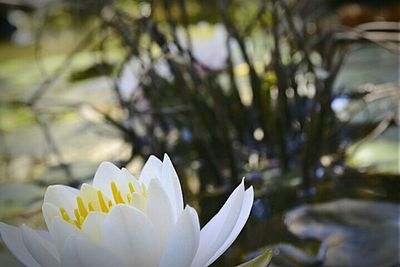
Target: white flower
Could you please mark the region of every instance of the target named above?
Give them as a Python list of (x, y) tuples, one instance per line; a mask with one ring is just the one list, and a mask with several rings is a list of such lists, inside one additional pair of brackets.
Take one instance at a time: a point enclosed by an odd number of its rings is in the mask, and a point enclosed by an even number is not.
[(184, 207), (179, 179), (169, 157), (165, 154), (163, 162), (151, 155), (142, 170), (138, 180), (125, 169), (120, 169), (108, 162), (102, 163), (97, 170), (92, 184), (83, 184), (80, 190), (61, 185), (49, 186), (46, 192), (42, 209), (49, 232), (34, 230), (24, 225), (18, 228), (0, 222), (0, 230), (3, 241), (21, 262), (27, 266), (61, 267), (74, 266), (136, 266), (140, 267), (163, 266), (185, 267), (190, 266), (207, 266), (214, 262), (235, 240), (248, 218), (253, 201), (253, 188), (245, 190), (243, 181), (230, 196), (220, 211), (200, 230), (197, 212), (189, 206)]

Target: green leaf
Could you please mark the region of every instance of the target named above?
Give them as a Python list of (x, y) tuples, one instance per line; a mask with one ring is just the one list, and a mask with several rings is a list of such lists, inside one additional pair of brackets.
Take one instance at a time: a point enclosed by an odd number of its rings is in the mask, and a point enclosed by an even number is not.
[(272, 251), (269, 249), (267, 249), (264, 253), (257, 257), (252, 260), (249, 261), (235, 267), (265, 267), (269, 266), (270, 262), (272, 258)]

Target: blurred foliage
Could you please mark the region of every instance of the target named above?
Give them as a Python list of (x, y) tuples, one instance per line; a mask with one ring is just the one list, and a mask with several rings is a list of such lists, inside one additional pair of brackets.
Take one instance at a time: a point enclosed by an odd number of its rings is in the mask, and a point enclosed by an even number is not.
[[(331, 10), (317, 1), (300, 2), (279, 0), (269, 1), (183, 1), (91, 1), (82, 1), (64, 1), (49, 6), (45, 11), (29, 13), (37, 22), (35, 53), (38, 58), (58, 50), (69, 29), (75, 29), (83, 35), (80, 41), (73, 40), (69, 53), (63, 60), (57, 59), (58, 65), (50, 76), (22, 101), (20, 113), (24, 114), (25, 105), (31, 109), (61, 76), (68, 76), (71, 82), (81, 81), (101, 75), (114, 77), (110, 83), (117, 97), (118, 107), (107, 109), (94, 107), (94, 111), (123, 134), (125, 141), (131, 145), (131, 156), (120, 163), (124, 166), (137, 156), (145, 158), (151, 153), (159, 155), (166, 151), (177, 157), (176, 161), (183, 166), (195, 165), (195, 171), (201, 178), (201, 194), (206, 193), (208, 186), (235, 185), (240, 177), (249, 173), (279, 168), (282, 175), (290, 172), (303, 177), (303, 193), (309, 194), (319, 168), (325, 167), (320, 158), (333, 158), (328, 164), (335, 164), (344, 160), (346, 147), (351, 143), (342, 137), (349, 133), (348, 123), (340, 120), (332, 109), (332, 103), (339, 95), (333, 88), (347, 50), (354, 40), (350, 38), (352, 31), (330, 23), (334, 16)], [(21, 115), (15, 120), (4, 120), (5, 128), (13, 128), (11, 121), (17, 126), (25, 117)], [(54, 33), (61, 29), (68, 29), (57, 33), (60, 41), (54, 41)], [(10, 110), (2, 109), (5, 118)], [(358, 134), (368, 135), (367, 130)]]
[[(253, 207), (251, 226), (243, 240), (252, 234), (260, 235), (260, 240), (254, 240), (217, 264), (242, 261), (244, 253), (265, 245), (265, 240), (294, 242), (293, 238), (277, 225), (288, 208), (307, 200), (323, 201), (344, 196), (379, 199), (391, 198), (397, 201), (398, 171), (392, 158), (399, 140), (392, 140), (384, 145), (374, 138), (398, 126), (398, 118), (392, 114), (393, 100), (398, 98), (398, 84), (388, 84), (382, 89), (349, 91), (355, 88), (348, 82), (338, 89), (337, 80), (349, 51), (359, 49), (359, 44), (373, 43), (391, 51), (387, 57), (392, 57), (397, 46), (384, 39), (376, 39), (391, 29), (348, 28), (366, 19), (352, 17), (346, 28), (337, 22), (346, 20), (346, 15), (334, 13), (330, 6), (317, 1), (255, 0), (220, 0), (92, 1), (56, 1), (45, 9), (21, 8), (24, 12), (14, 14), (21, 20), (17, 27), (22, 48), (1, 43), (0, 57), (6, 64), (0, 66), (0, 81), (2, 85), (0, 115), (0, 136), (34, 124), (49, 145), (45, 148), (48, 166), (41, 175), (76, 186), (89, 176), (92, 166), (77, 166), (73, 153), (66, 157), (63, 150), (73, 142), (67, 136), (72, 133), (88, 161), (107, 159), (104, 152), (86, 153), (94, 140), (93, 136), (87, 134), (93, 127), (108, 147), (115, 146), (114, 133), (118, 132), (118, 139), (123, 139), (124, 151), (111, 154), (119, 166), (133, 166), (153, 153), (160, 157), (165, 152), (169, 153), (176, 165), (187, 200), (201, 210), (201, 220), (206, 221), (215, 214), (219, 204), (244, 175), (255, 188), (258, 200)], [(365, 121), (354, 121), (375, 99), (389, 98), (388, 112), (378, 112), (380, 117)], [(363, 164), (368, 162), (367, 171), (382, 172), (374, 163), (377, 154), (394, 174), (366, 174)], [(77, 124), (70, 128), (64, 126), (50, 127), (52, 122), (70, 122), (80, 115), (91, 124)], [(28, 160), (21, 156), (20, 161), (37, 168), (38, 159)], [(269, 252), (255, 261), (271, 259)], [(275, 214), (271, 221), (265, 222), (266, 214)], [(15, 145), (20, 150), (26, 140), (22, 140)], [(369, 147), (354, 149), (368, 142)]]
[(32, 125), (34, 121), (34, 117), (32, 113), (28, 108), (24, 107), (18, 109), (14, 109), (6, 108), (5, 106), (1, 106), (0, 109), (0, 116), (2, 119), (0, 122), (0, 128), (9, 131), (15, 130), (16, 128), (23, 127), (28, 125)]

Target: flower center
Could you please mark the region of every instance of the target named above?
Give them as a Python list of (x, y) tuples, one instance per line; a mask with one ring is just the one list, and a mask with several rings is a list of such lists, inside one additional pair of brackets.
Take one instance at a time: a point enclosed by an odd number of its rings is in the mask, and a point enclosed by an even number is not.
[[(84, 195), (81, 188), (81, 194), (76, 197), (76, 202), (77, 204), (74, 210), (74, 217), (71, 218), (70, 214), (63, 207), (59, 209), (62, 217), (66, 221), (74, 225), (81, 230), (82, 225), (89, 214), (91, 212), (97, 211), (98, 212), (108, 213), (112, 207), (118, 204), (130, 204), (132, 200), (132, 193), (136, 192), (133, 185), (130, 181), (128, 184), (128, 190), (125, 190), (129, 193), (123, 193), (113, 180), (110, 184), (113, 199), (109, 199), (101, 190), (97, 190), (93, 187), (87, 185)], [(144, 186), (142, 190), (145, 190)]]

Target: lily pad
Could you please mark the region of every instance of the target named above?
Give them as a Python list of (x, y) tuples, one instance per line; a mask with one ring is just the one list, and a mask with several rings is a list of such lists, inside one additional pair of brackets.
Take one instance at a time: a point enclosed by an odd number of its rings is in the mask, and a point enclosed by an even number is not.
[(44, 194), (45, 189), (35, 185), (29, 184), (8, 184), (4, 185), (0, 185), (0, 220), (1, 220), (26, 213), (31, 205), (38, 201), (42, 199)]
[(398, 135), (399, 133), (399, 127), (390, 127), (378, 137), (372, 141), (354, 145), (349, 147), (348, 152), (348, 156), (346, 163), (350, 166), (355, 168), (362, 167), (366, 167), (369, 171), (385, 173), (393, 173), (395, 174), (400, 173), (400, 166), (399, 164), (400, 160)]
[(399, 263), (399, 241), (400, 225), (399, 221), (400, 209), (400, 205), (382, 202), (367, 201), (343, 199), (327, 203), (312, 205), (307, 205), (294, 209), (287, 214), (286, 221), (287, 226), (290, 232), (302, 238), (308, 238), (320, 240), (322, 242), (319, 250), (318, 259), (323, 262), (322, 266), (329, 267), (359, 267), (387, 267), (394, 266)]
[[(356, 47), (349, 53), (339, 74), (334, 87), (338, 90), (342, 88), (346, 88), (346, 91), (357, 90), (358, 86), (367, 83), (372, 83), (376, 84), (397, 81), (399, 77), (397, 65), (399, 61), (398, 55), (386, 49), (376, 45), (364, 45), (360, 47)], [(376, 66), (373, 68), (370, 66)]]

